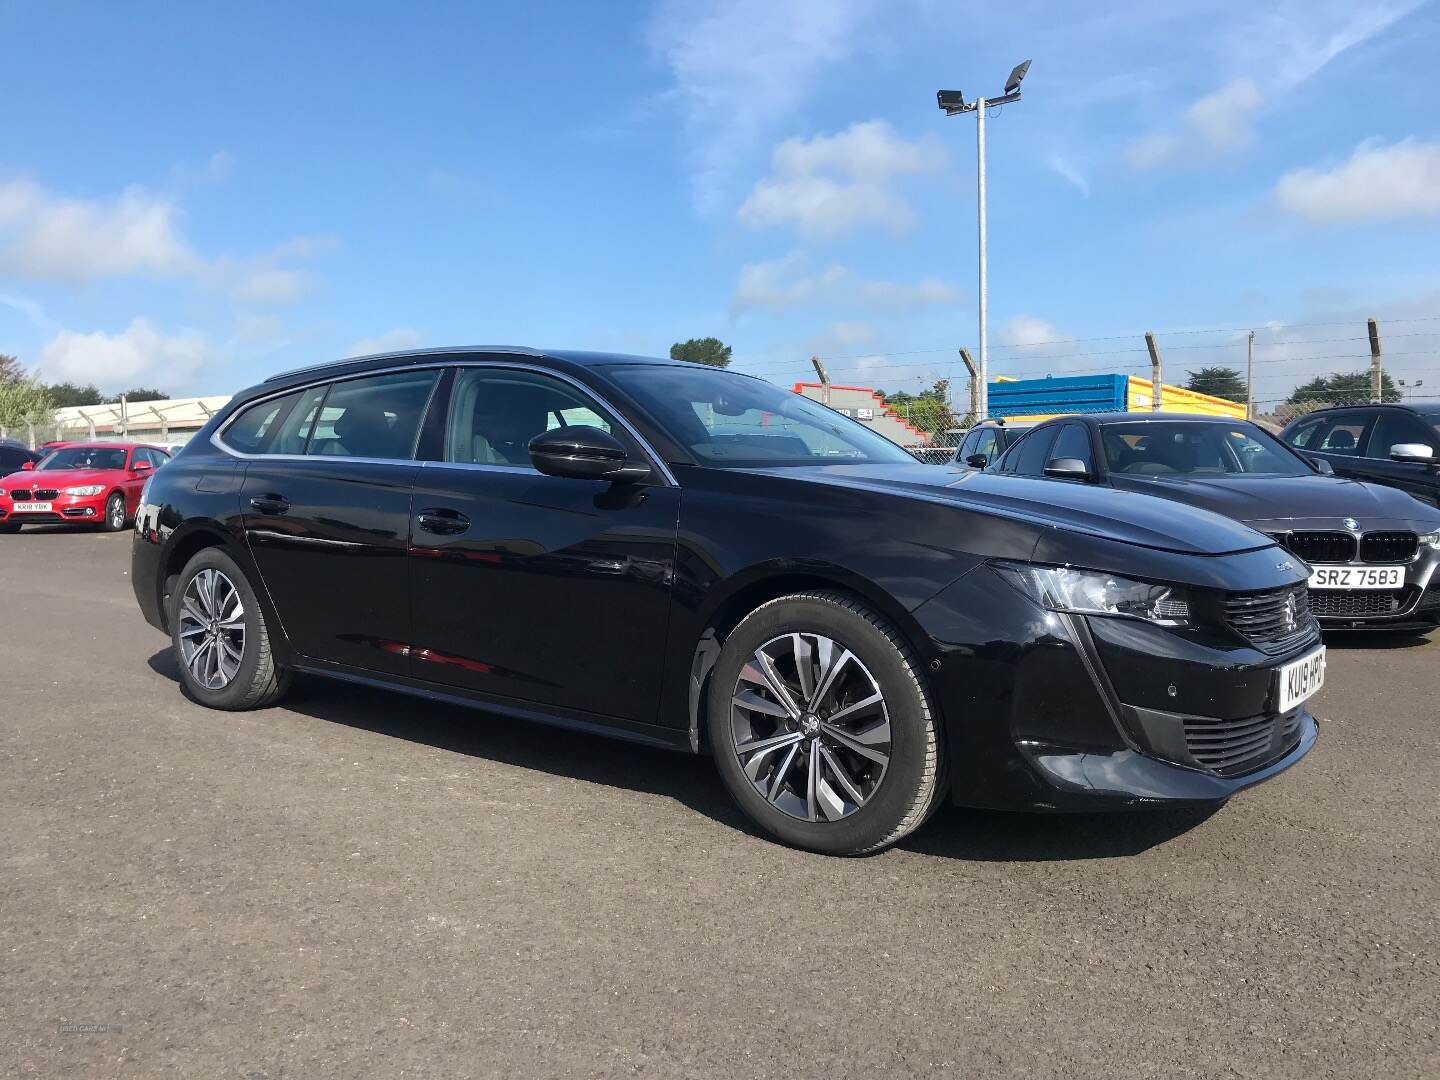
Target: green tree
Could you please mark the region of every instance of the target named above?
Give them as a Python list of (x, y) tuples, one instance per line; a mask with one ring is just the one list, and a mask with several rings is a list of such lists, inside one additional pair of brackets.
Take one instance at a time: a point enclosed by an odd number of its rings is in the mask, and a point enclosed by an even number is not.
[[(1316, 407), (1326, 404), (1344, 405), (1369, 403), (1370, 399), (1371, 378), (1369, 371), (1347, 373), (1335, 373), (1325, 376), (1318, 376), (1294, 389), (1288, 400), (1290, 404)], [(1381, 399), (1385, 402), (1398, 402), (1402, 400), (1402, 394), (1389, 375), (1382, 372)]]
[(885, 403), (893, 413), (906, 420), (914, 426), (933, 435), (956, 426), (956, 420), (949, 407), (949, 379), (939, 379), (930, 387), (914, 395), (901, 390), (888, 395), (882, 393)]
[(48, 390), (56, 408), (97, 405), (105, 403), (106, 399), (94, 384), (80, 385), (68, 382), (49, 385)]
[(1203, 367), (1198, 372), (1186, 372), (1190, 376), (1186, 386), (1189, 390), (1214, 396), (1241, 403), (1245, 402), (1247, 397), (1246, 385), (1239, 371), (1225, 367)]
[(0, 426), (17, 427), (30, 423), (44, 424), (53, 418), (54, 406), (46, 386), (37, 379), (22, 375), (7, 375), (0, 379)]
[(0, 383), (23, 378), (26, 373), (15, 355), (0, 354)]
[(143, 387), (123, 391), (112, 400), (116, 400), (120, 397), (125, 397), (128, 402), (141, 402), (170, 400), (169, 395), (161, 391)]
[(683, 343), (674, 343), (669, 350), (671, 359), (685, 361), (724, 369), (730, 364), (732, 356), (732, 348), (715, 337), (707, 337), (699, 339), (690, 339)]

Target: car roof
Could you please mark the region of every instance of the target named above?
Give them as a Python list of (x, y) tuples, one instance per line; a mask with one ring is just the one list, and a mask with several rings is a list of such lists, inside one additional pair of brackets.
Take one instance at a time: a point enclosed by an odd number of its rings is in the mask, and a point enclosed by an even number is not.
[(140, 448), (161, 450), (163, 453), (165, 448), (154, 444), (139, 442), (96, 441), (94, 442), (74, 442), (58, 447), (53, 447), (54, 450), (65, 449), (135, 449)]
[(1422, 401), (1418, 402), (1397, 402), (1363, 403), (1329, 406), (1313, 410), (1296, 419), (1301, 420), (1316, 416), (1362, 409), (1383, 408), (1396, 409), (1426, 415), (1440, 415), (1440, 401)]
[(388, 362), (407, 361), (418, 363), (431, 359), (477, 355), (493, 355), (526, 357), (540, 359), (556, 359), (580, 366), (631, 364), (684, 366), (689, 362), (628, 354), (574, 350), (543, 350), (525, 346), (453, 346), (387, 352), (345, 358), (281, 372), (264, 380), (266, 384), (281, 382), (294, 377), (333, 370), (362, 369)]

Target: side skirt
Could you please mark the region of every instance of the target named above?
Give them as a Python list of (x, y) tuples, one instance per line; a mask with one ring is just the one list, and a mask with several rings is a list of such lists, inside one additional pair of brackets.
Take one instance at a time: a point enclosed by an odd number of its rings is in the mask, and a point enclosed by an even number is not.
[(371, 674), (346, 667), (312, 659), (308, 659), (294, 666), (291, 670), (377, 689), (394, 691), (420, 698), (473, 709), (498, 713), (511, 718), (600, 735), (656, 747), (692, 753), (688, 731), (593, 714), (582, 714), (564, 710), (546, 711), (533, 705), (506, 698), (459, 691), (434, 683), (400, 677), (377, 678)]

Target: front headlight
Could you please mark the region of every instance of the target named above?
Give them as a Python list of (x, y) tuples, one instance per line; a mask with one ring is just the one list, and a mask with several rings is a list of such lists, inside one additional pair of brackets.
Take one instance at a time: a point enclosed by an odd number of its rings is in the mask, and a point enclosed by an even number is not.
[(65, 488), (64, 493), (68, 495), (85, 497), (99, 495), (105, 488), (101, 485), (88, 485), (86, 486), (81, 486)]
[(1440, 531), (1420, 535), (1419, 541), (1421, 545), (1428, 545), (1435, 549), (1440, 550)]
[(1047, 567), (1022, 564), (998, 563), (993, 567), (1021, 591), (1046, 608), (1061, 612), (1132, 617), (1171, 627), (1189, 625), (1189, 603), (1179, 591), (1170, 586), (1150, 584), (1111, 574), (1061, 567)]

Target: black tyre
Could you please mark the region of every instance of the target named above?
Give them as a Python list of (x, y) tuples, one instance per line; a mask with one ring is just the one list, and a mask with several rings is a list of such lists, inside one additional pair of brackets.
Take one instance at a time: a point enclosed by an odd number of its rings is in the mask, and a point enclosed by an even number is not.
[(897, 631), (863, 603), (845, 593), (817, 592), (785, 596), (756, 608), (727, 638), (711, 678), (708, 700), (709, 736), (720, 775), (740, 808), (762, 828), (791, 845), (826, 854), (857, 855), (877, 851), (900, 840), (925, 820), (944, 794), (944, 758), (941, 733), (930, 707), (918, 663)]
[(253, 587), (235, 561), (219, 548), (207, 548), (197, 553), (182, 571), (170, 600), (169, 620), (175, 654), (185, 687), (196, 700), (212, 708), (235, 711), (261, 708), (275, 703), (288, 689), (289, 674), (275, 664), (268, 627)]
[(117, 532), (123, 530), (127, 522), (127, 513), (124, 496), (119, 491), (111, 494), (106, 503), (102, 525), (102, 529), (107, 532)]

